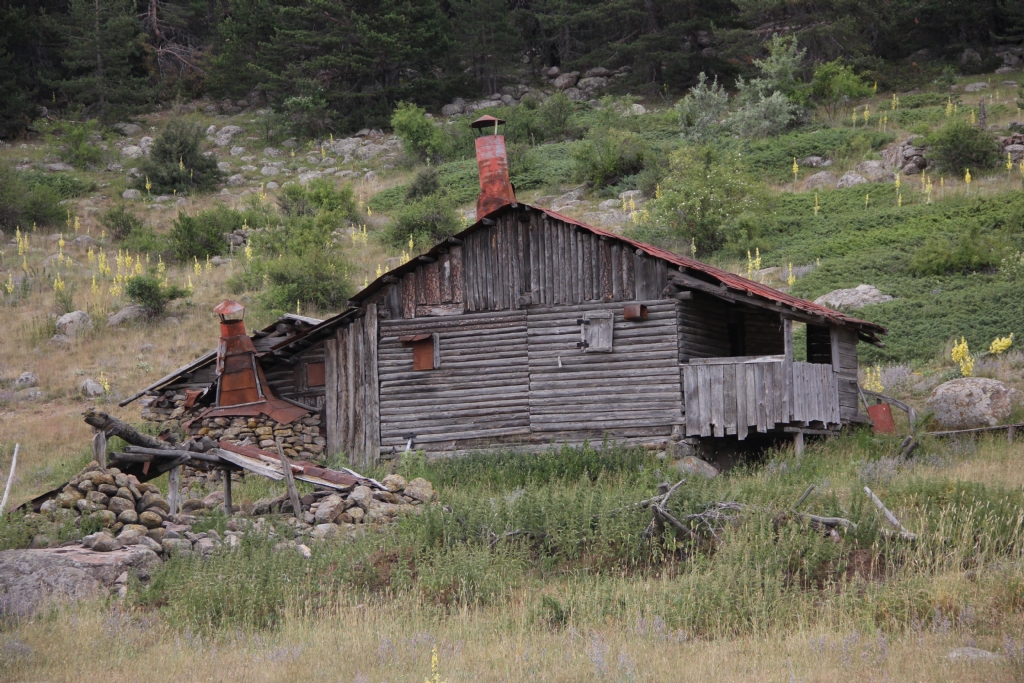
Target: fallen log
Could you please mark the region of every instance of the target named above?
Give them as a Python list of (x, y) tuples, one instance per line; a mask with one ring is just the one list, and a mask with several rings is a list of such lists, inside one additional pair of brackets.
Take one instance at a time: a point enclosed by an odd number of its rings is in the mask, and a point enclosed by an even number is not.
[(117, 436), (130, 444), (137, 446), (164, 450), (173, 448), (173, 445), (151, 436), (140, 433), (130, 425), (101, 411), (91, 408), (83, 413), (85, 422), (91, 426), (104, 432), (107, 436)]

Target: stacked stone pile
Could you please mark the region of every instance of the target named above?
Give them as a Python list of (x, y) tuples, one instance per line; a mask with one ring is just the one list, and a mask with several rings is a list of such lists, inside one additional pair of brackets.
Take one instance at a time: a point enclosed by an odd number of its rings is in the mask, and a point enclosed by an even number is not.
[(194, 438), (206, 436), (215, 441), (225, 440), (235, 443), (245, 443), (257, 445), (272, 452), (276, 449), (276, 439), (282, 439), (283, 450), (289, 458), (316, 461), (323, 460), (327, 442), (320, 432), (321, 420), (316, 417), (301, 418), (287, 425), (278, 423), (270, 418), (263, 415), (254, 417), (227, 417), (206, 418), (191, 425), (189, 429), (190, 436)]
[(1009, 153), (1012, 162), (1019, 163), (1024, 159), (1024, 133), (1015, 133), (1009, 136), (999, 138), (1000, 147), (1004, 158)]
[(70, 481), (56, 498), (43, 503), (39, 513), (29, 513), (25, 518), (38, 532), (31, 543), (34, 548), (52, 547), (59, 525), (73, 519), (76, 527), (87, 519), (99, 524), (101, 530), (83, 537), (81, 545), (96, 552), (109, 552), (132, 546), (148, 549), (163, 557), (173, 554), (194, 554), (205, 557), (222, 548), (238, 546), (246, 533), (253, 532), (283, 539), (275, 546), (280, 550), (295, 550), (308, 557), (307, 542), (356, 536), (371, 526), (390, 524), (403, 514), (421, 514), (423, 506), (436, 500), (437, 495), (429, 481), (419, 478), (409, 481), (397, 474), (386, 476), (380, 483), (383, 487), (359, 485), (346, 490), (318, 490), (300, 497), (301, 519), (296, 518), (287, 495), (242, 504), (242, 509), (232, 510), (223, 536), (215, 531), (193, 532), (192, 527), (202, 515), (214, 510), (225, 511), (223, 491), (218, 490), (199, 499), (199, 473), (186, 468), (183, 479), (188, 482), (181, 492), (186, 495), (180, 514), (170, 515), (170, 506), (157, 488), (115, 468), (101, 469), (98, 464), (92, 463)]

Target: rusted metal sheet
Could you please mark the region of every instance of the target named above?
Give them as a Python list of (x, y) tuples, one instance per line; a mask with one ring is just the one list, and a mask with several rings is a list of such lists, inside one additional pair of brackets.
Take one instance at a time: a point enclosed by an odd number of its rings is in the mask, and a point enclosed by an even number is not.
[(316, 387), (325, 385), (325, 362), (320, 362), (318, 363), (310, 363), (306, 364), (306, 383), (307, 387)]
[(479, 136), (475, 141), (479, 172), (480, 190), (477, 207), (477, 218), (482, 218), (506, 205), (516, 201), (509, 178), (504, 135), (495, 135)]

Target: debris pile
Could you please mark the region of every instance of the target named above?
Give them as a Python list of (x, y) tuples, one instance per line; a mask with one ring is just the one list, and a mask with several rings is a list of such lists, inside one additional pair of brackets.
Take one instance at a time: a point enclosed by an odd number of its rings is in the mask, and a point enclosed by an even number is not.
[[(402, 514), (421, 514), (424, 505), (435, 500), (437, 495), (429, 481), (419, 478), (408, 481), (395, 473), (373, 484), (312, 491), (299, 498), (300, 513), (296, 516), (289, 494), (261, 499), (225, 510), (224, 491), (220, 490), (204, 495), (203, 488), (225, 474), (217, 471), (204, 473), (188, 468), (182, 473), (181, 512), (173, 515), (171, 505), (157, 487), (115, 467), (104, 469), (93, 461), (67, 483), (56, 497), (43, 502), (38, 513), (30, 513), (40, 532), (74, 518), (75, 527), (81, 527), (85, 521), (101, 530), (83, 537), (81, 544), (94, 551), (107, 552), (130, 546), (143, 546), (164, 557), (173, 554), (193, 554), (205, 557), (224, 547), (236, 547), (248, 531), (283, 538), (276, 546), (278, 550), (293, 549), (308, 557), (306, 542), (354, 536), (370, 525), (392, 523)], [(215, 510), (231, 513), (223, 536), (214, 530), (193, 533), (192, 526), (206, 514)], [(33, 547), (46, 547), (54, 543), (45, 533), (39, 533), (33, 541)], [(232, 478), (237, 481), (245, 476), (245, 472), (235, 472)], [(285, 515), (284, 519), (274, 519), (271, 515)]]

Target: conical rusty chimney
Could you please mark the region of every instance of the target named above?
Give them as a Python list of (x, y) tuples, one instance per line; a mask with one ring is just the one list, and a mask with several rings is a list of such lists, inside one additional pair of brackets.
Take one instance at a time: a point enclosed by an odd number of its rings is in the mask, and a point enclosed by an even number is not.
[(475, 142), (479, 173), (480, 189), (476, 215), (478, 220), (501, 207), (516, 202), (514, 191), (509, 178), (507, 155), (504, 136), (498, 133), (498, 126), (504, 125), (505, 121), (486, 115), (470, 124), (472, 128), (478, 132)]
[(244, 305), (231, 300), (226, 300), (213, 309), (221, 318), (221, 337), (219, 341), (216, 370), (219, 377), (216, 406), (230, 406), (254, 403), (264, 399), (264, 389), (256, 359), (256, 350), (250, 338), (246, 333), (243, 319)]

